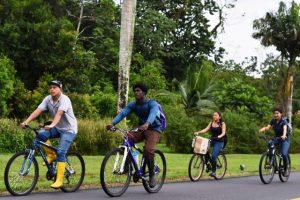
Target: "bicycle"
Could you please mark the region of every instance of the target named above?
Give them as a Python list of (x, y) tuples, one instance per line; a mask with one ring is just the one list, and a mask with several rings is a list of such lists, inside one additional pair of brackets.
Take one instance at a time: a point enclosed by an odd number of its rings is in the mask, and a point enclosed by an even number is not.
[[(202, 176), (204, 170), (205, 168), (206, 173), (209, 173), (212, 169), (211, 159), (211, 155), (208, 151), (206, 154), (203, 154), (195, 153), (195, 151), (190, 160), (189, 165), (188, 171), (190, 180), (194, 182), (199, 181)], [(217, 158), (216, 163), (216, 175), (214, 178), (217, 180), (221, 180), (225, 176), (227, 169), (227, 160), (225, 154), (224, 147), (220, 152)], [(211, 142), (211, 139), (208, 141)]]
[[(23, 196), (28, 194), (32, 192), (36, 185), (38, 180), (39, 174), (39, 170), (38, 163), (36, 159), (36, 151), (40, 152), (42, 158), (48, 170), (46, 174), (47, 180), (51, 181), (51, 180), (55, 181), (56, 177), (56, 159), (53, 163), (49, 164), (47, 160), (46, 155), (42, 148), (44, 146), (52, 150), (57, 154), (57, 148), (49, 145), (35, 138), (32, 146), (23, 151), (15, 153), (9, 160), (5, 168), (4, 179), (6, 187), (10, 194), (17, 196)], [(66, 168), (64, 182), (63, 187), (59, 188), (64, 192), (74, 192), (79, 189), (83, 181), (85, 173), (85, 164), (83, 159), (80, 153), (76, 152), (68, 152), (66, 156), (67, 157), (66, 164)], [(37, 128), (33, 128), (27, 125), (26, 127), (33, 131), (37, 135), (39, 131), (42, 127)]]
[[(141, 179), (145, 190), (149, 193), (157, 193), (162, 187), (164, 183), (166, 175), (166, 161), (163, 153), (156, 149), (154, 152), (154, 157), (155, 167), (154, 167), (157, 183), (157, 184), (153, 189), (149, 185), (149, 173), (143, 156), (140, 163), (140, 168), (138, 168), (139, 163), (136, 160), (133, 154), (134, 149), (143, 155), (143, 151), (136, 146), (132, 140), (129, 140), (128, 135), (129, 132), (137, 132), (137, 129), (131, 130), (130, 131), (114, 127), (110, 131), (120, 131), (123, 135), (123, 144), (118, 147), (113, 149), (106, 154), (103, 161), (101, 165), (100, 174), (100, 182), (102, 187), (106, 194), (112, 197), (118, 197), (125, 193), (130, 184), (131, 176), (133, 176), (133, 182), (136, 183)], [(132, 173), (134, 169), (136, 172)]]
[[(271, 183), (274, 177), (275, 173), (279, 173), (279, 178), (281, 182), (287, 182), (289, 178), (291, 170), (291, 161), (289, 153), (288, 156), (288, 164), (287, 168), (288, 172), (288, 176), (284, 176), (284, 168), (282, 155), (280, 154), (274, 144), (272, 144), (268, 150), (262, 154), (259, 165), (259, 175), (261, 180), (264, 184), (268, 184)], [(260, 137), (268, 142), (272, 139), (272, 138), (265, 136), (260, 136)], [(278, 162), (278, 158), (279, 160), (279, 165)]]

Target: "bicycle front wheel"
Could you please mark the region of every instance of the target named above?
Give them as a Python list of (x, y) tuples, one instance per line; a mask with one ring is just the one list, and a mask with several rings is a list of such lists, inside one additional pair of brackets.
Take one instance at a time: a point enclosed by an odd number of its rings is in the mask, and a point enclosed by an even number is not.
[(66, 165), (65, 176), (64, 180), (63, 187), (59, 188), (64, 192), (74, 192), (78, 190), (82, 183), (84, 179), (85, 171), (85, 164), (83, 159), (80, 153), (76, 152), (69, 152), (71, 153), (67, 153), (66, 160)]
[(283, 182), (287, 182), (289, 178), (291, 171), (291, 160), (289, 154), (288, 156), (288, 160), (286, 168), (287, 168), (287, 176), (284, 176), (284, 168), (283, 159), (284, 158), (280, 157), (279, 166), (279, 177), (282, 183)]
[(34, 156), (32, 160), (28, 158), (29, 152), (30, 151), (22, 151), (24, 152), (19, 152), (13, 155), (8, 162), (5, 169), (4, 177), (5, 185), (7, 189), (10, 193), (11, 194), (15, 196), (21, 196), (29, 194), (35, 187), (38, 179), (39, 173), (38, 164)]
[(101, 165), (100, 174), (100, 179), (101, 185), (106, 194), (112, 197), (117, 197), (122, 195), (127, 189), (130, 183), (131, 173), (131, 166), (129, 162), (125, 162), (124, 164), (123, 171), (121, 171), (122, 166), (122, 162), (127, 159), (124, 156), (124, 149), (120, 148), (116, 148), (108, 152), (105, 156), (103, 161)]
[(269, 155), (268, 156), (268, 152), (265, 152), (261, 157), (259, 165), (259, 175), (261, 180), (264, 184), (268, 184), (272, 182), (275, 172), (274, 157)]
[(153, 189), (149, 185), (149, 171), (148, 166), (145, 166), (144, 169), (144, 179), (142, 180), (145, 190), (149, 193), (156, 193), (161, 190), (162, 187), (164, 183), (166, 176), (166, 161), (164, 155), (161, 151), (157, 150), (155, 150), (154, 153), (154, 167), (157, 184), (156, 185)]
[(225, 176), (227, 169), (227, 160), (225, 154), (221, 154), (217, 157), (216, 164), (216, 176), (214, 178), (217, 180), (221, 180)]
[(194, 182), (199, 180), (201, 177), (203, 172), (204, 166), (204, 161), (203, 156), (198, 154), (194, 154), (191, 158), (190, 162), (189, 163), (188, 173), (189, 173), (190, 180)]

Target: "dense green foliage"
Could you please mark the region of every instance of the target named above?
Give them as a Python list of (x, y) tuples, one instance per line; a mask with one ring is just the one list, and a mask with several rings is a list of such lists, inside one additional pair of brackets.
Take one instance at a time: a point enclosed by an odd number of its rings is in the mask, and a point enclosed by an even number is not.
[[(285, 59), (282, 61), (270, 55), (262, 65), (262, 75), (259, 79), (251, 76), (258, 73), (256, 57), (246, 58), (241, 64), (230, 60), (222, 60), (224, 49), (216, 47), (215, 42), (224, 21), (224, 11), (232, 7), (232, 4), (220, 5), (214, 0), (200, 1), (196, 0), (186, 1), (181, 0), (175, 1), (142, 0), (138, 1), (132, 61), (130, 75), (130, 85), (140, 81), (146, 82), (150, 88), (149, 97), (157, 100), (162, 105), (167, 117), (167, 128), (161, 138), (161, 142), (167, 144), (173, 151), (191, 153), (191, 143), (193, 132), (206, 127), (211, 120), (211, 112), (222, 111), (227, 125), (229, 142), (227, 148), (229, 152), (242, 153), (260, 152), (265, 149), (265, 143), (257, 139), (256, 133), (258, 128), (270, 122), (272, 106), (281, 105), (283, 82), (288, 64)], [(31, 142), (33, 135), (17, 127), (17, 124), (31, 113), (48, 93), (48, 81), (54, 79), (62, 80), (64, 91), (71, 99), (76, 116), (79, 120), (79, 131), (78, 136), (72, 148), (76, 148), (85, 154), (103, 153), (113, 146), (117, 146), (120, 141), (117, 135), (107, 133), (103, 128), (116, 113), (117, 99), (118, 62), (120, 22), (120, 6), (109, 0), (96, 1), (92, 0), (83, 1), (71, 0), (50, 1), (34, 0), (0, 0), (0, 118), (0, 152), (7, 151), (12, 152), (22, 149)], [(294, 120), (295, 131), (292, 142), (291, 151), (296, 152), (300, 122), (300, 116), (295, 114)], [(295, 91), (299, 90), (300, 79), (299, 72), (295, 72)], [(295, 112), (300, 105), (300, 95), (296, 93), (294, 100)], [(136, 125), (137, 119), (131, 115), (127, 122), (128, 127)], [(219, 20), (217, 24), (212, 25), (208, 14), (216, 16)], [(37, 119), (41, 122), (49, 118), (46, 114)], [(133, 101), (133, 94), (130, 90), (129, 99)], [(80, 10), (84, 11), (80, 19)]]

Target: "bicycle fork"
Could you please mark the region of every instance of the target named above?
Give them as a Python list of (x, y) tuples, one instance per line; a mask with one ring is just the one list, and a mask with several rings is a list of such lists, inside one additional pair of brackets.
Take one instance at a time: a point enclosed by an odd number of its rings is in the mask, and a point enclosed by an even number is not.
[(29, 173), (30, 167), (32, 163), (33, 158), (35, 151), (34, 149), (30, 149), (27, 158), (25, 156), (20, 170), (20, 175), (25, 176)]
[[(119, 169), (118, 173), (122, 174), (124, 172), (124, 168), (126, 160), (128, 153), (128, 147), (126, 146), (121, 146), (121, 148), (124, 148), (124, 154), (120, 168), (120, 171)], [(113, 173), (117, 172), (118, 163), (119, 163), (120, 155), (121, 154), (117, 153), (114, 163), (113, 169)]]

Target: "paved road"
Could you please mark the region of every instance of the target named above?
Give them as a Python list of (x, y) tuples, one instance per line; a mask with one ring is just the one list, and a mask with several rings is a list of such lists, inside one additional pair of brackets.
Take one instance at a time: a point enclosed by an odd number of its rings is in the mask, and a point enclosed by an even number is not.
[[(165, 184), (161, 191), (156, 194), (148, 194), (143, 188), (143, 186), (134, 186), (129, 188), (123, 196), (117, 199), (139, 200), (143, 199), (150, 200), (190, 200), (194, 199), (201, 200), (286, 200), (298, 198), (300, 197), (300, 173), (292, 173), (290, 180), (286, 183), (281, 183), (277, 175), (271, 184), (267, 185), (262, 184), (258, 176), (251, 177), (235, 178), (225, 179), (220, 181), (210, 180), (206, 180), (195, 183), (190, 182), (174, 183)], [(54, 192), (34, 194), (24, 197), (14, 197), (8, 196), (4, 197), (0, 197), (0, 200), (11, 200), (15, 199), (20, 200), (81, 200), (83, 199), (88, 200), (111, 199), (100, 189), (98, 190), (82, 190), (75, 193), (70, 193)]]

